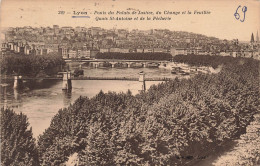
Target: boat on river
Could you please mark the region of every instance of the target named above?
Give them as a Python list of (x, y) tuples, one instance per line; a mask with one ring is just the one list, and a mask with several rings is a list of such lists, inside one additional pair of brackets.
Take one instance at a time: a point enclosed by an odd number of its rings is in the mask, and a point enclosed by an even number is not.
[(172, 67), (171, 72), (173, 74), (178, 74), (181, 70), (181, 68), (179, 67)]
[(84, 74), (84, 70), (82, 69), (78, 69), (78, 68), (74, 70), (74, 77), (77, 77), (85, 75)]
[(158, 68), (158, 64), (156, 63), (148, 63), (147, 66), (149, 68)]
[(174, 74), (185, 75), (189, 75), (190, 74), (188, 70), (189, 69), (184, 68), (186, 69), (184, 69), (180, 67), (172, 67), (171, 73)]
[(143, 66), (143, 64), (141, 63), (132, 63), (131, 66), (133, 68), (142, 68)]

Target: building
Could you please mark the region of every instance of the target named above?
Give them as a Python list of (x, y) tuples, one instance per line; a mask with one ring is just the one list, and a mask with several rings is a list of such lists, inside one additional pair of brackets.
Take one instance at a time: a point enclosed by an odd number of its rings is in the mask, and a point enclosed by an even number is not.
[(81, 57), (86, 58), (90, 58), (90, 50), (82, 50), (81, 53)]
[(13, 52), (14, 48), (14, 43), (13, 42), (9, 42), (8, 44), (11, 51), (12, 50)]
[(167, 53), (167, 49), (161, 48), (154, 48), (153, 51), (154, 52)]
[(47, 55), (47, 50), (48, 49), (44, 48), (42, 49), (41, 50), (41, 54), (39, 55)]
[(36, 48), (35, 50), (34, 48), (35, 52), (34, 50), (35, 54), (36, 55), (41, 55), (41, 49)]
[(45, 46), (45, 48), (53, 50), (53, 52), (58, 52), (59, 44), (55, 43), (46, 43)]
[(110, 52), (110, 49), (108, 48), (100, 48), (100, 51), (101, 53)]
[[(50, 52), (54, 52), (54, 50), (49, 48), (47, 48), (47, 54), (52, 53)], [(58, 51), (57, 50), (57, 52), (58, 52)]]
[(125, 48), (120, 48), (120, 53), (129, 53), (129, 49)]
[(25, 45), (24, 49), (24, 53), (25, 55), (29, 55), (30, 53), (30, 46), (29, 45)]
[(57, 25), (53, 25), (53, 28), (54, 34), (58, 34), (59, 32), (59, 26)]
[(143, 51), (145, 53), (152, 53), (153, 51), (153, 49), (151, 48), (144, 48)]
[(81, 27), (77, 26), (75, 29), (75, 31), (79, 33), (82, 32), (86, 32), (86, 28), (85, 27)]
[(120, 48), (110, 48), (110, 52), (120, 52)]
[(99, 35), (99, 32), (101, 32), (101, 28), (99, 27), (91, 27), (90, 32), (91, 30), (91, 35), (94, 36)]
[(68, 59), (69, 58), (68, 49), (69, 48), (64, 47), (60, 47), (58, 50), (58, 54), (62, 56), (64, 60), (65, 59)]
[(69, 50), (68, 55), (69, 58), (77, 58), (77, 51), (73, 50)]
[(69, 31), (73, 28), (71, 27), (61, 27), (61, 30), (65, 32)]
[(170, 52), (172, 56), (181, 55), (187, 55), (187, 49), (183, 48), (172, 48), (171, 47)]
[(90, 50), (90, 58), (96, 58), (96, 56), (99, 51), (100, 50)]
[(198, 55), (201, 51), (202, 53), (202, 48), (198, 47), (194, 48), (188, 48), (187, 50), (187, 54), (195, 54)]
[(138, 48), (136, 50), (137, 53), (143, 53), (144, 51), (144, 49)]
[(230, 52), (219, 52), (219, 54), (217, 55), (222, 56), (230, 56), (231, 55)]

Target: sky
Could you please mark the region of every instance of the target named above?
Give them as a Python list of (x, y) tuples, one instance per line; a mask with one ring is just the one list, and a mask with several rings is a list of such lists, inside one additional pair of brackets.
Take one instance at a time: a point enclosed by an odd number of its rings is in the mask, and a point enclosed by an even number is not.
[[(75, 0), (71, 1), (65, 0), (1, 0), (0, 27), (13, 27), (30, 26), (34, 27), (47, 26), (51, 26), (55, 24), (61, 26), (70, 26), (74, 27), (78, 26), (91, 27), (101, 27), (107, 29), (117, 28), (118, 29), (123, 28), (129, 30), (134, 29), (146, 30), (151, 29), (167, 29), (177, 31), (187, 31), (230, 40), (234, 39), (238, 39), (241, 41), (249, 41), (252, 32), (256, 35), (257, 29), (260, 33), (260, 0), (168, 0), (164, 1), (146, 0), (142, 1), (132, 0), (90, 0), (86, 1), (82, 0)], [(111, 16), (118, 17), (126, 16), (135, 18), (137, 16), (139, 20), (125, 21), (114, 21), (110, 20), (100, 21), (96, 21), (96, 17), (109, 17)], [(154, 12), (154, 15), (139, 15), (135, 14), (125, 15), (108, 15), (109, 11), (119, 12), (126, 11), (132, 12), (135, 11), (149, 11)], [(152, 17), (156, 16), (161, 17), (171, 17), (171, 20), (156, 21), (154, 20), (140, 20), (140, 17), (145, 17), (149, 16)], [(165, 11), (186, 12), (186, 14), (175, 15), (156, 15), (157, 10), (163, 12)], [(89, 16), (84, 18), (72, 18), (74, 11), (79, 12), (87, 12), (87, 14), (82, 14), (79, 16)], [(211, 14), (194, 14), (194, 10), (201, 11), (209, 11)], [(105, 15), (95, 15), (95, 11), (100, 12), (104, 11), (108, 14)], [(237, 21), (234, 14), (236, 10), (240, 17)], [(248, 8), (245, 14), (245, 18), (242, 9), (244, 6)], [(59, 11), (65, 11), (65, 14), (58, 14)], [(193, 14), (187, 14), (188, 10)], [(126, 10), (130, 8), (133, 10)]]

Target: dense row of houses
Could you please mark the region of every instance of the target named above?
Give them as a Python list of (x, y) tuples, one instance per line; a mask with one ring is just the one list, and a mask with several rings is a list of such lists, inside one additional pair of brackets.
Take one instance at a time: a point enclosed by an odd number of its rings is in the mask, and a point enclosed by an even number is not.
[(31, 42), (25, 44), (20, 42), (10, 42), (6, 43), (2, 43), (1, 51), (3, 55), (8, 54), (11, 52), (16, 53), (27, 55), (31, 54), (34, 55), (46, 55), (52, 52), (55, 52), (62, 56), (64, 59), (77, 58), (95, 58), (97, 53), (115, 52), (122, 53), (169, 53), (173, 56), (180, 55), (187, 55), (191, 54), (200, 55), (215, 55), (224, 56), (243, 57), (247, 57), (259, 59), (260, 46), (255, 48), (256, 49), (246, 50), (235, 51), (233, 50), (227, 50), (223, 52), (209, 52), (203, 51), (203, 49), (199, 47), (193, 48), (172, 48), (168, 49), (162, 48), (139, 48), (135, 49), (119, 48), (105, 48), (95, 49), (87, 47), (83, 45), (83, 47), (79, 49), (75, 48), (69, 48), (65, 45), (53, 44), (48, 44)]
[(46, 55), (52, 52), (55, 52), (62, 56), (64, 59), (77, 58), (95, 58), (97, 53), (115, 52), (122, 53), (169, 53), (173, 56), (180, 55), (187, 55), (191, 54), (200, 55), (215, 55), (224, 56), (243, 57), (247, 57), (259, 59), (259, 55), (260, 49), (259, 44), (252, 48), (252, 49), (236, 51), (232, 50), (228, 50), (220, 52), (208, 52), (204, 51), (201, 47), (191, 48), (172, 48), (168, 49), (162, 48), (139, 48), (135, 49), (119, 48), (114, 47), (110, 48), (103, 48), (97, 49), (85, 46), (84, 44), (82, 48), (68, 48), (66, 44), (65, 45), (59, 44), (46, 44), (39, 42), (40, 43), (32, 42), (27, 43), (15, 42), (9, 42), (7, 43), (2, 43), (1, 51), (2, 55), (9, 54), (10, 52), (22, 54), (27, 55)]
[(142, 30), (134, 29), (130, 31), (126, 29), (105, 29), (98, 27), (88, 27), (90, 28), (82, 27), (60, 27), (57, 25), (53, 25), (53, 27), (22, 27), (10, 28), (6, 30), (5, 35), (5, 41), (20, 41), (24, 40), (29, 41), (33, 41), (49, 43), (54, 43), (58, 44), (63, 43), (68, 43), (72, 45), (79, 42), (80, 43), (84, 42), (87, 43), (88, 47), (93, 47), (98, 49), (113, 48), (122, 48), (137, 49), (156, 48), (160, 49), (163, 48), (170, 48), (172, 47), (177, 48), (182, 47), (188, 45), (192, 47), (204, 46), (205, 50), (207, 45), (217, 44), (221, 41), (219, 39), (198, 34), (186, 32), (171, 31), (166, 29), (158, 29)]
[[(10, 52), (28, 55), (46, 55), (53, 52), (61, 55), (64, 59), (73, 58), (95, 58), (97, 53), (115, 52), (122, 53), (170, 53), (172, 56), (193, 54), (198, 55), (212, 55), (240, 57), (251, 57), (259, 59), (259, 50), (260, 46), (258, 32), (256, 36), (256, 42), (252, 33), (250, 44), (249, 43), (244, 44), (235, 39), (231, 41), (225, 40), (220, 40), (216, 38), (185, 32), (175, 32), (167, 30), (154, 29), (145, 31), (139, 30), (132, 30), (131, 32), (125, 29), (120, 29), (106, 30), (99, 27), (90, 27), (92, 28), (78, 27), (74, 28), (70, 27), (60, 27), (57, 25), (53, 25), (53, 27), (37, 28), (28, 27), (14, 28), (9, 29), (5, 34), (5, 43), (2, 43), (1, 50), (2, 55), (9, 54)], [(30, 39), (25, 37), (30, 36)]]
[(48, 48), (42, 47), (40, 48), (39, 46), (38, 48), (31, 46), (27, 44), (21, 43), (7, 42), (9, 43), (2, 43), (2, 45), (1, 49), (2, 55), (7, 55), (11, 53), (14, 53), (28, 55), (32, 54), (35, 55), (46, 55), (52, 52), (53, 52), (53, 50)]
[(85, 49), (87, 48), (79, 49), (69, 49), (65, 47), (60, 47), (58, 50), (59, 55), (61, 55), (64, 59), (77, 58), (83, 58), (92, 59), (96, 57), (96, 55), (99, 51), (100, 50), (92, 49)]

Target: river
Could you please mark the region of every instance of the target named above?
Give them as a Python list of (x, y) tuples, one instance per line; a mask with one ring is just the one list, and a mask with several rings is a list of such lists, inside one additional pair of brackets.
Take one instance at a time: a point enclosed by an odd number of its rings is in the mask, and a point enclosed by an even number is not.
[[(73, 103), (79, 96), (93, 97), (100, 91), (106, 92), (110, 91), (119, 92), (127, 92), (128, 88), (135, 96), (141, 88), (141, 84), (137, 81), (104, 80), (72, 80), (72, 85), (73, 87), (71, 93), (62, 90), (62, 80), (23, 80), (24, 87), (21, 89), (13, 89), (13, 80), (9, 80), (1, 79), (1, 84), (0, 89), (1, 95), (0, 102), (0, 106), (8, 107), (17, 112), (22, 112), (27, 115), (29, 122), (32, 127), (34, 137), (36, 138), (48, 127), (53, 116), (57, 113), (59, 109), (66, 107)], [(175, 75), (171, 74), (170, 70), (157, 68), (124, 68), (120, 69), (112, 68), (103, 69), (97, 68), (83, 67), (85, 76), (106, 77), (132, 77), (139, 78), (138, 72), (144, 71), (147, 78), (160, 77), (175, 78)], [(148, 89), (151, 85), (161, 83), (158, 81), (146, 81), (146, 86)], [(78, 65), (70, 64), (70, 68), (73, 70)]]

